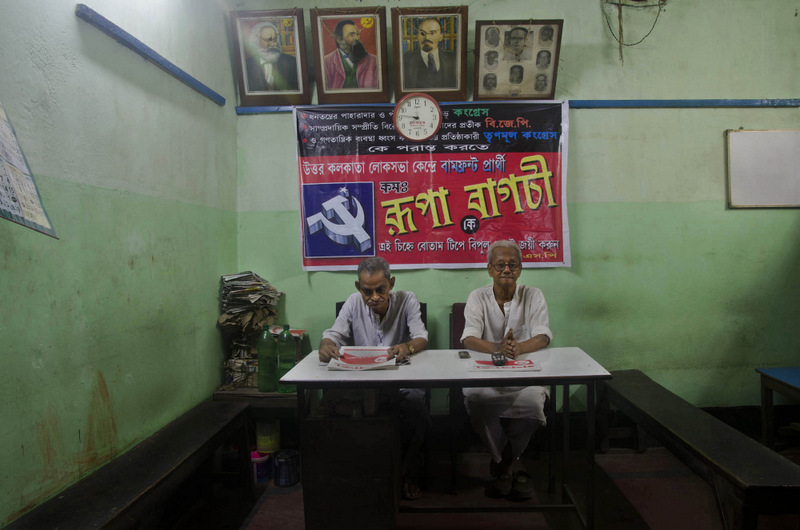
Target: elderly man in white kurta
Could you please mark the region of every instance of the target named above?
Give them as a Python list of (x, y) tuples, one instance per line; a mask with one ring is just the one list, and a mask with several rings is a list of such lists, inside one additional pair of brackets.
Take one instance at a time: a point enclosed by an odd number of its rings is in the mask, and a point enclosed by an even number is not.
[[(546, 347), (552, 339), (546, 302), (541, 289), (516, 284), (521, 272), (522, 259), (519, 247), (513, 241), (498, 241), (489, 246), (487, 271), (493, 279), (493, 285), (476, 289), (469, 295), (465, 309), (465, 327), (461, 339), (465, 347), (483, 353), (502, 352), (506, 357), (515, 359), (519, 354), (533, 352)], [(513, 473), (515, 467), (520, 467), (519, 459), (537, 428), (545, 424), (544, 406), (548, 391), (543, 387), (502, 387), (498, 388), (464, 388), (465, 402), (473, 427), (492, 453), (491, 471), (495, 478), (487, 487), (487, 495), (502, 497), (510, 495), (519, 498), (530, 498), (533, 493), (529, 475), (523, 469)]]

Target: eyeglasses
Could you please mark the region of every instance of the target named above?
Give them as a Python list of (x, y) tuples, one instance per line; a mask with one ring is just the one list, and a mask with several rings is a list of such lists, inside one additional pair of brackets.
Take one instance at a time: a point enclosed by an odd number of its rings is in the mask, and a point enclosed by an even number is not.
[(517, 262), (504, 263), (500, 262), (502, 263), (497, 263), (492, 265), (495, 270), (499, 272), (503, 272), (507, 266), (511, 272), (516, 271), (520, 266)]

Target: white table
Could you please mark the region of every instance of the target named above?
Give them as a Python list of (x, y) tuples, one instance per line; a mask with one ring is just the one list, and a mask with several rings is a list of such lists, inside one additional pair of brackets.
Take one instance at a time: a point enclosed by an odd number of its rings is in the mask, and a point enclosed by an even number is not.
[[(587, 467), (586, 513), (582, 514), (574, 502), (574, 497), (565, 481), (562, 490), (562, 498), (568, 497), (570, 502), (558, 506), (577, 511), (586, 528), (593, 528), (594, 500), (593, 494), (595, 385), (597, 381), (611, 378), (611, 374), (581, 349), (576, 347), (549, 348), (519, 357), (533, 359), (541, 363), (541, 371), (502, 373), (469, 371), (470, 361), (459, 359), (457, 350), (426, 350), (414, 355), (411, 360), (411, 364), (390, 369), (359, 371), (342, 371), (328, 370), (326, 365), (319, 362), (317, 350), (307, 356), (282, 378), (281, 382), (297, 385), (298, 410), (302, 422), (305, 416), (305, 391), (311, 389), (340, 388), (416, 388), (477, 387), (512, 386), (551, 386), (551, 412), (555, 412), (555, 390), (558, 385), (563, 386), (562, 409), (564, 416), (562, 432), (563, 447), (562, 470), (566, 471), (566, 457), (569, 447), (569, 385), (585, 385), (587, 389), (587, 409), (586, 413), (588, 458)], [(472, 359), (488, 359), (489, 355), (470, 351)], [(528, 511), (546, 507), (526, 507)]]

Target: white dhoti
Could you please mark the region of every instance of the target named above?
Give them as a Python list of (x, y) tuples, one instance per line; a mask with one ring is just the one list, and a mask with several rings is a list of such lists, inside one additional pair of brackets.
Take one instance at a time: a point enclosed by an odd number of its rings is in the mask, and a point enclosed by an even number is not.
[[(546, 424), (544, 408), (548, 395), (547, 388), (538, 386), (529, 387), (465, 388), (463, 392), (465, 396), (465, 404), (473, 427), (492, 454), (495, 462), (501, 462), (504, 448), (510, 445), (512, 459), (519, 459), (537, 428)], [(506, 419), (504, 429), (500, 418)]]
[[(495, 462), (502, 462), (504, 449), (508, 446), (513, 459), (518, 459), (527, 446), (535, 430), (546, 423), (544, 408), (548, 395), (547, 388), (536, 386), (526, 387), (473, 388), (464, 389), (465, 402), (473, 427), (492, 453)], [(465, 325), (461, 340), (474, 337), (499, 344), (509, 330), (513, 330), (513, 337), (519, 343), (539, 335), (544, 335), (552, 339), (546, 302), (540, 289), (517, 284), (512, 301), (504, 303), (502, 311), (495, 297), (492, 285), (476, 289), (469, 295), (465, 308)]]

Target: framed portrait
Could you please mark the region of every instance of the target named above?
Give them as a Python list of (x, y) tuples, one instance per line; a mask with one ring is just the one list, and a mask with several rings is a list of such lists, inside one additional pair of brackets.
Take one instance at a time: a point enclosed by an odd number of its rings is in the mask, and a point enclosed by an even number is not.
[(311, 103), (305, 50), (305, 36), (302, 10), (292, 10), (236, 11), (230, 13), (237, 77), (241, 106), (297, 105)]
[(395, 98), (398, 102), (403, 96), (413, 92), (425, 92), (440, 101), (463, 101), (466, 96), (466, 54), (468, 6), (454, 6), (433, 8), (392, 8), (394, 63)]
[(500, 21), (476, 21), (475, 36), (475, 74), (473, 100), (514, 99), (554, 99), (559, 54), (563, 24), (563, 20), (502, 20)]
[(317, 94), (319, 104), (340, 103), (374, 103), (389, 102), (388, 68), (385, 7), (366, 7), (362, 8), (346, 8), (310, 9), (314, 50)]

